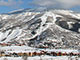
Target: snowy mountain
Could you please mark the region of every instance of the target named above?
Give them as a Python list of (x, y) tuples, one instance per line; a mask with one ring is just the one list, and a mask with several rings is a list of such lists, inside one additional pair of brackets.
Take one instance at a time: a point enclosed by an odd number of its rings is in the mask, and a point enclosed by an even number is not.
[(26, 10), (22, 9), (22, 10), (15, 11), (5, 14), (0, 14), (0, 43), (4, 43), (17, 44), (23, 44), (34, 47), (35, 46), (47, 46), (53, 48), (71, 48), (78, 49), (80, 46), (80, 14), (78, 13), (72, 12), (74, 11), (64, 10), (52, 10), (41, 12), (35, 12), (35, 10), (28, 10), (30, 9)]

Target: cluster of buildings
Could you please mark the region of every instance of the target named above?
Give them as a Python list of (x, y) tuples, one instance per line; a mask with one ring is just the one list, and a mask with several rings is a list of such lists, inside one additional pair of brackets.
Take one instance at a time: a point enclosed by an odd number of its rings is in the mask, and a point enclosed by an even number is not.
[[(80, 56), (80, 52), (79, 52), (76, 50), (61, 50), (57, 49), (59, 50), (53, 49), (37, 49), (29, 47), (23, 46), (21, 47), (17, 46), (19, 47), (15, 46), (16, 47), (11, 46), (13, 47), (5, 47), (0, 50), (0, 57), (4, 56), (8, 56), (13, 57), (11, 56), (17, 57), (26, 55), (24, 56), (38, 56), (43, 55), (56, 56)], [(22, 50), (21, 51), (21, 49), (22, 49)]]
[(36, 52), (38, 51), (30, 52), (25, 52), (27, 51), (23, 52), (10, 52), (4, 53), (6, 52), (0, 52), (0, 57), (5, 56), (12, 56), (17, 57), (26, 55), (27, 56), (38, 56), (43, 55), (56, 56), (80, 56), (80, 53), (76, 53), (70, 52), (72, 53), (68, 53), (64, 52), (66, 53), (58, 52), (50, 52), (44, 51), (40, 51)]

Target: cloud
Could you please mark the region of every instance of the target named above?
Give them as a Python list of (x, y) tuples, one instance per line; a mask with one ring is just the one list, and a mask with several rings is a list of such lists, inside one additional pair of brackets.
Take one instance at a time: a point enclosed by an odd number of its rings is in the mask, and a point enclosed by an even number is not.
[(34, 5), (38, 7), (42, 7), (51, 8), (68, 8), (66, 9), (71, 8), (76, 6), (80, 6), (80, 0), (33, 0), (32, 3), (32, 5)]
[(0, 0), (0, 6), (12, 6), (10, 7), (16, 6), (16, 7), (20, 5), (21, 3), (22, 5), (22, 0)]

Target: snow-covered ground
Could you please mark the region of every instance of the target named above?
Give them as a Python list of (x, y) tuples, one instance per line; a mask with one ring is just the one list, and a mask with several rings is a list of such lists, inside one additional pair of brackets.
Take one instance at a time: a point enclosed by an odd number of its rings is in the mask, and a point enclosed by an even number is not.
[(17, 52), (15, 53), (22, 52), (36, 52), (34, 51), (38, 52), (42, 51), (41, 50), (49, 52), (54, 52), (52, 51), (57, 52), (61, 52), (66, 53), (64, 52), (68, 53), (72, 53), (71, 52), (75, 53), (79, 53), (79, 51), (74, 49), (42, 49), (34, 48), (27, 46), (6, 46), (4, 47), (0, 47), (0, 50), (8, 52)]
[[(4, 43), (9, 44), (7, 43), (11, 44), (11, 46), (7, 46), (7, 44), (4, 48), (1, 44), (0, 49), (0, 51), (4, 51), (6, 55), (8, 53), (13, 53), (13, 52), (17, 53), (22, 52), (20, 53), (29, 52), (41, 52), (43, 50), (48, 52), (52, 52), (53, 50), (53, 52), (72, 53), (70, 52), (76, 53), (80, 53), (79, 49), (80, 45), (80, 27), (76, 27), (79, 26), (80, 26), (80, 14), (75, 13), (71, 11), (63, 10), (59, 10), (47, 11), (43, 13), (35, 12), (28, 12), (24, 10), (21, 10), (12, 12), (8, 13), (12, 15), (0, 15), (0, 43), (6, 44)], [(80, 60), (80, 58), (76, 59), (75, 58), (77, 57), (72, 56), (74, 57), (64, 56), (50, 56), (44, 55), (46, 56), (40, 56), (28, 57), (28, 59), (26, 60)], [(39, 49), (38, 47), (38, 49), (34, 47), (34, 48), (28, 46), (29, 43), (27, 42), (32, 42), (29, 40), (33, 40), (34, 41), (30, 44), (34, 45), (32, 46), (37, 45), (37, 47), (41, 42), (42, 46), (43, 46), (45, 42), (46, 44), (46, 45), (52, 48), (55, 48), (53, 49), (48, 49), (50, 48), (44, 49)], [(0, 57), (0, 60), (23, 60), (22, 57)], [(19, 44), (23, 44), (27, 46), (17, 46)], [(35, 44), (35, 40), (37, 40), (39, 40), (39, 44), (38, 43), (37, 41), (36, 42)], [(18, 13), (20, 14), (14, 14), (17, 13)], [(18, 12), (23, 12), (21, 13)], [(59, 49), (62, 48), (64, 49)], [(74, 50), (75, 49), (76, 49), (78, 50)], [(33, 32), (35, 33), (32, 33)], [(56, 41), (58, 42), (55, 42)], [(49, 42), (51, 43), (48, 43)], [(56, 48), (58, 49), (55, 49)]]
[[(71, 60), (69, 59), (76, 60), (76, 59), (80, 60), (80, 58), (77, 58), (73, 56), (74, 57), (64, 56), (56, 56), (58, 57), (49, 56), (45, 55), (47, 56), (40, 56), (30, 57), (29, 56), (27, 60)], [(6, 60), (4, 59), (13, 60), (23, 60), (22, 57), (1, 57), (0, 60)]]

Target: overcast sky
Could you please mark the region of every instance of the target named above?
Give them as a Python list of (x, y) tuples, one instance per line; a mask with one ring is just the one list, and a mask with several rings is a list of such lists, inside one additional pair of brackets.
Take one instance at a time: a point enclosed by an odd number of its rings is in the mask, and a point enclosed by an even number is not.
[(0, 13), (4, 13), (9, 12), (15, 10), (29, 8), (39, 8), (43, 9), (45, 8), (52, 9), (50, 8), (58, 9), (56, 8), (61, 9), (69, 9), (80, 12), (80, 0), (0, 0)]

